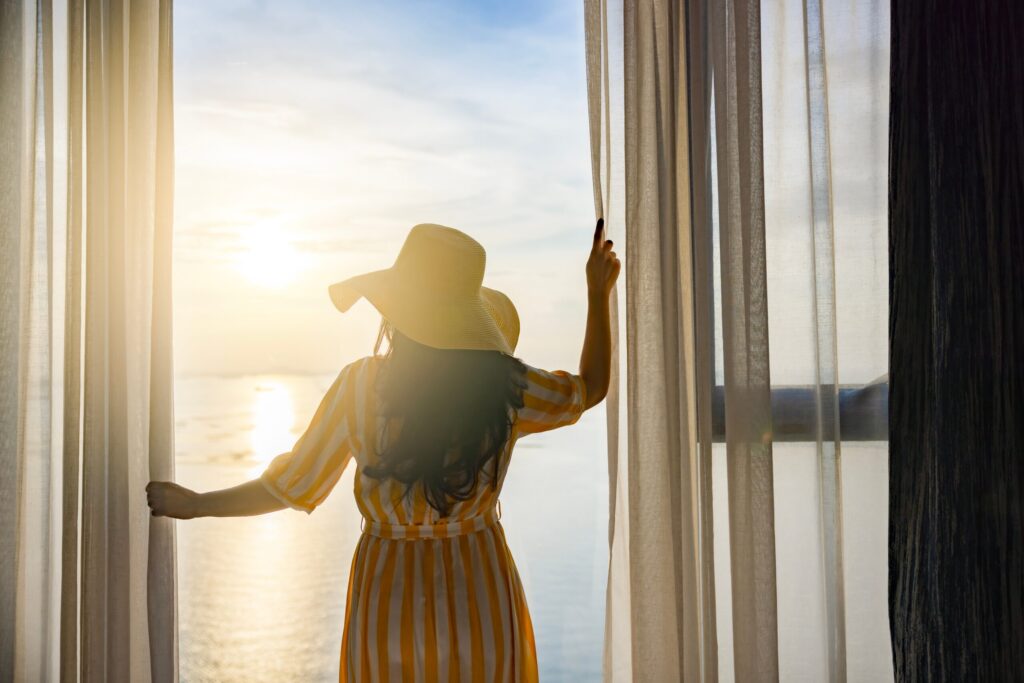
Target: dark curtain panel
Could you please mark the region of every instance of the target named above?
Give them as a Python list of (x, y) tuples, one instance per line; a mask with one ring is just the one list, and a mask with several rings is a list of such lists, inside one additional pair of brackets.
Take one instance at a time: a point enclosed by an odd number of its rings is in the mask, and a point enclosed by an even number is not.
[(1024, 431), (1024, 292), (1024, 2), (1013, 0), (923, 2), (893, 0), (891, 20), (890, 221), (890, 620), (897, 681), (1024, 681)]

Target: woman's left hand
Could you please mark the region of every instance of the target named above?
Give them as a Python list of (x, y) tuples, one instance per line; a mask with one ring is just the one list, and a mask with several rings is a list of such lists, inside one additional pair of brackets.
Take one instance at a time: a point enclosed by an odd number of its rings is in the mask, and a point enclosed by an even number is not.
[(191, 519), (198, 516), (199, 500), (200, 494), (172, 482), (152, 481), (146, 487), (148, 505), (153, 516), (164, 516), (179, 519)]

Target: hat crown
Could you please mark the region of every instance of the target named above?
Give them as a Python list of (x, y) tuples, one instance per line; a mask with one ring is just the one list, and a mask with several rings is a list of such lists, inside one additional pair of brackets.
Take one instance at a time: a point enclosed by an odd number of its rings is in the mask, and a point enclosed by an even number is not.
[(499, 351), (510, 354), (514, 351), (519, 335), (519, 317), (511, 300), (500, 292), (482, 286), (486, 260), (485, 250), (477, 241), (459, 230), (435, 224), (418, 224), (411, 229), (392, 267), (354, 276), (330, 286), (329, 291), (333, 304), (344, 313), (359, 299), (365, 297), (400, 332), (417, 342), (434, 348)]
[(404, 277), (412, 279), (409, 283), (429, 291), (451, 295), (473, 295), (478, 293), (483, 281), (486, 264), (486, 253), (482, 245), (468, 235), (456, 229), (436, 224), (419, 224), (412, 228), (396, 260), (394, 267)]

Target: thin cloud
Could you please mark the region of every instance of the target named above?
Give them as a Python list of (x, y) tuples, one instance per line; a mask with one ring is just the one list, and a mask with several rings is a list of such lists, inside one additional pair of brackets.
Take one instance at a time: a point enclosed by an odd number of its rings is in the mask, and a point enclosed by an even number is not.
[[(520, 308), (535, 307), (550, 335), (537, 346), (557, 353), (576, 334), (563, 328), (574, 314), (551, 309), (554, 291), (572, 292), (582, 280), (581, 268), (565, 268), (566, 256), (579, 257), (579, 235), (587, 235), (591, 209), (581, 18), (564, 4), (472, 3), (214, 3), (180, 0), (176, 4), (176, 270), (178, 311), (203, 310), (205, 328), (240, 314), (216, 316), (250, 295), (230, 263), (247, 249), (246, 231), (267, 223), (288, 234), (292, 248), (309, 257), (309, 268), (289, 291), (261, 299), (259, 315), (281, 327), (300, 330), (308, 317), (297, 317), (295, 302), (304, 298), (322, 305), (323, 284), (360, 268), (388, 266), (410, 225), (419, 222), (441, 222), (468, 230), (490, 249), (490, 272), (521, 297)], [(273, 345), (271, 355), (305, 357), (309, 370), (335, 370), (337, 360), (308, 345), (304, 336), (279, 333), (258, 343)], [(189, 343), (178, 367), (213, 372), (225, 356), (219, 351), (203, 358), (202, 344)], [(529, 270), (535, 283), (516, 283), (515, 273)], [(178, 315), (179, 332), (191, 334), (189, 317)], [(224, 330), (226, 344), (238, 333)], [(227, 371), (259, 371), (256, 366)]]

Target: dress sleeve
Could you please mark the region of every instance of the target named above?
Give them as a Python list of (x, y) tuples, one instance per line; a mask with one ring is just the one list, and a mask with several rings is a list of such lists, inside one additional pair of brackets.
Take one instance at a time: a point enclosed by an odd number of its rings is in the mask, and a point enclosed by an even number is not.
[(562, 371), (550, 372), (527, 366), (526, 383), (523, 393), (524, 406), (518, 412), (516, 423), (516, 431), (517, 435), (541, 432), (573, 424), (577, 421), (586, 408), (586, 388), (581, 378), (577, 375)]
[(361, 364), (358, 360), (342, 370), (322, 400), (308, 427), (290, 451), (277, 456), (259, 478), (265, 488), (279, 500), (292, 508), (310, 513), (323, 501), (334, 487), (352, 456), (350, 435), (354, 432), (356, 414), (357, 388)]

